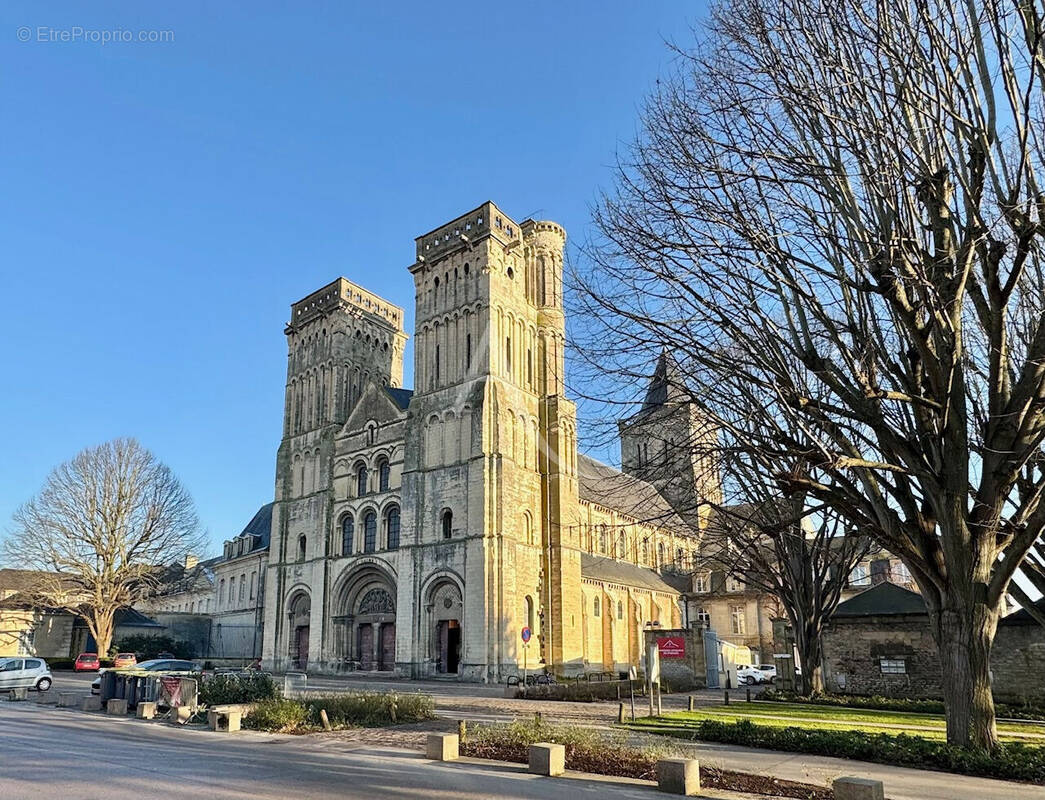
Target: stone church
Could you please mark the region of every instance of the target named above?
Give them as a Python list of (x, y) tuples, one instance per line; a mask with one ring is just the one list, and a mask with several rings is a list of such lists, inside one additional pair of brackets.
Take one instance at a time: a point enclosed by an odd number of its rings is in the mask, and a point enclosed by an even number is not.
[[(649, 453), (667, 452), (667, 437), (694, 436), (699, 422), (683, 399), (672, 396), (666, 357), (657, 366), (641, 412), (620, 424), (624, 473), (578, 453), (575, 405), (564, 394), (563, 229), (553, 221), (515, 221), (489, 202), (415, 240), (414, 391), (403, 389), (404, 310), (341, 277), (293, 305), (287, 326), (288, 362), (282, 442), (278, 449), (270, 551), (265, 583), (264, 664), (272, 670), (306, 669), (310, 672), (387, 671), (414, 677), (441, 675), (472, 681), (498, 681), (527, 667), (565, 673), (626, 669), (643, 658), (644, 628), (686, 625), (680, 600), (683, 567), (693, 563), (699, 544), (699, 497), (717, 489), (710, 471), (699, 464), (671, 464), (671, 481), (658, 481)], [(520, 637), (525, 626), (534, 633), (527, 646)]]

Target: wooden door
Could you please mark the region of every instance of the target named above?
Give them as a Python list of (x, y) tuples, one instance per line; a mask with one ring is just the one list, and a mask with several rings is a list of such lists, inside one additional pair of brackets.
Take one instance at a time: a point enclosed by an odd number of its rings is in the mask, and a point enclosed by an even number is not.
[(309, 626), (298, 626), (295, 631), (295, 640), (297, 655), (295, 667), (300, 670), (305, 670), (307, 666), (309, 654), (309, 634), (310, 630)]
[(360, 670), (369, 671), (374, 669), (373, 657), (374, 651), (374, 634), (372, 625), (368, 623), (359, 625), (358, 635)]
[(395, 661), (395, 623), (386, 623), (382, 625), (381, 632), (379, 663), (379, 669), (387, 671), (394, 669)]

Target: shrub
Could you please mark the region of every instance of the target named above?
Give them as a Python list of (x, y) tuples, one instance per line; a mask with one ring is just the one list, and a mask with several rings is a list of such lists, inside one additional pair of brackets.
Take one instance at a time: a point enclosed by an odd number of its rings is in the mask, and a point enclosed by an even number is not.
[[(808, 697), (772, 689), (767, 689), (758, 698), (762, 700), (875, 710), (914, 713), (945, 714), (944, 704), (941, 700), (929, 699), (914, 699), (877, 696), (845, 695), (822, 695)], [(996, 714), (1001, 718), (1028, 720), (1045, 720), (1045, 707), (1029, 703), (1017, 705), (998, 703), (996, 707)]]
[(434, 700), (430, 695), (371, 692), (306, 697), (302, 702), (309, 710), (310, 718), (318, 726), (320, 710), (326, 710), (331, 726), (337, 728), (356, 726), (370, 727), (417, 722), (434, 718)]
[(520, 686), (514, 697), (522, 699), (551, 700), (573, 702), (593, 702), (598, 700), (617, 699), (628, 696), (628, 681), (616, 681), (594, 682), (580, 681), (569, 683), (543, 684), (527, 687), (524, 693)]
[(299, 700), (281, 699), (261, 700), (243, 722), (246, 726), (254, 729), (290, 733), (321, 729), (320, 711), (325, 710), (332, 728), (341, 729), (358, 726), (373, 727), (418, 722), (434, 718), (434, 700), (430, 695), (369, 692), (318, 696), (309, 696)]
[(308, 717), (308, 710), (300, 701), (284, 699), (272, 699), (261, 701), (255, 704), (250, 714), (244, 718), (243, 725), (247, 728), (274, 732), (289, 733), (302, 732), (307, 729)]
[(731, 723), (714, 720), (703, 720), (694, 728), (658, 731), (683, 738), (802, 753), (833, 756), (893, 765), (925, 768), (1001, 779), (1045, 783), (1045, 747), (1033, 747), (1018, 743), (1002, 743), (995, 752), (966, 749), (943, 741), (902, 734), (873, 734), (857, 731), (818, 730), (794, 727), (780, 728), (757, 725), (747, 720)]
[[(470, 731), (461, 748), (462, 755), (521, 763), (528, 762), (529, 745), (538, 742), (551, 742), (565, 745), (567, 769), (621, 777), (656, 780), (656, 764), (660, 759), (685, 755), (681, 749), (660, 743), (648, 743), (638, 746), (628, 743), (628, 736), (620, 731), (602, 735), (597, 729), (542, 724), (534, 722), (517, 722), (506, 725), (481, 725)], [(830, 790), (794, 782), (776, 780), (768, 777), (728, 771), (701, 765), (701, 779), (703, 787), (808, 800), (828, 800), (833, 796)]]
[(199, 702), (207, 706), (226, 704), (251, 703), (261, 700), (277, 699), (280, 695), (279, 689), (271, 675), (264, 673), (227, 673), (215, 675), (202, 681), (199, 690)]

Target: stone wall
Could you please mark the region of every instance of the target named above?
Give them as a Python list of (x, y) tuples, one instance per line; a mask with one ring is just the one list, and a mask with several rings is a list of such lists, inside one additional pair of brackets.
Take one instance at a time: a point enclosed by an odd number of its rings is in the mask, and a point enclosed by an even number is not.
[[(824, 638), (825, 681), (828, 691), (864, 695), (880, 695), (890, 697), (938, 697), (942, 694), (941, 671), (935, 643), (931, 636), (926, 617), (919, 615), (903, 615), (836, 619), (829, 626)], [(884, 669), (896, 669), (897, 665), (888, 663), (903, 661), (903, 673), (883, 672), (882, 658), (888, 660)]]
[(1012, 702), (1032, 701), (1045, 702), (1045, 682), (1041, 677), (1045, 672), (1045, 629), (1031, 619), (1018, 622), (1003, 623), (999, 626), (993, 649), (991, 662), (995, 698), (1001, 701)]
[(657, 647), (657, 640), (667, 638), (681, 638), (684, 643), (684, 654), (679, 657), (667, 657), (662, 653), (660, 659), (661, 681), (675, 691), (682, 691), (698, 688), (707, 688), (707, 668), (703, 635), (702, 629), (690, 628), (646, 629), (645, 634), (646, 649)]

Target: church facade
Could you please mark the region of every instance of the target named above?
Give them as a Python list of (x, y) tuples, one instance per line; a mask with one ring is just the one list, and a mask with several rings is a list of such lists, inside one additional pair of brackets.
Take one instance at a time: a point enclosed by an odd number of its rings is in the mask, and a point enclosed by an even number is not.
[[(666, 497), (685, 494), (687, 511), (705, 486), (680, 486), (676, 468), (670, 486), (660, 485), (639, 453), (696, 421), (682, 403), (677, 409), (655, 374), (640, 420), (620, 426), (626, 473), (578, 454), (575, 405), (564, 394), (563, 229), (553, 221), (516, 222), (490, 202), (416, 239), (415, 261), (409, 268), (415, 288), (413, 391), (403, 388), (404, 310), (341, 277), (293, 305), (287, 326), (288, 362), (283, 435), (278, 454), (265, 596), (263, 661), (268, 669), (333, 673), (357, 670), (491, 682), (539, 666), (558, 673), (617, 670), (642, 662), (645, 627), (686, 625), (677, 576), (696, 558), (700, 535), (699, 513), (680, 515)], [(534, 634), (527, 646), (519, 635), (525, 626)]]

